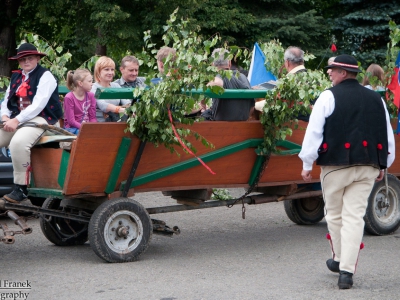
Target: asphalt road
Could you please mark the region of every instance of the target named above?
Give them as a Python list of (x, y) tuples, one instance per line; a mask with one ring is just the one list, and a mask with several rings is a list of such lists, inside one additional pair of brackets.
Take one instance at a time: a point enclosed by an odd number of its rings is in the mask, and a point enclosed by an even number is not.
[[(6, 281), (29, 283), (30, 289), (0, 290), (0, 300), (8, 293), (29, 292), (28, 299), (153, 299), (157, 300), (188, 299), (399, 299), (400, 291), (399, 231), (392, 235), (381, 237), (365, 235), (364, 239), (365, 247), (361, 252), (353, 290), (339, 290), (337, 286), (338, 275), (330, 272), (324, 263), (330, 254), (329, 244), (325, 237), (327, 231), (325, 220), (313, 226), (297, 226), (286, 217), (282, 203), (271, 203), (255, 206), (246, 206), (246, 219), (241, 219), (241, 206), (229, 208), (224, 207), (156, 215), (151, 217), (166, 221), (170, 227), (178, 225), (182, 234), (171, 238), (154, 235), (149, 247), (137, 262), (118, 264), (106, 263), (96, 256), (87, 242), (84, 246), (58, 247), (47, 241), (41, 232), (38, 220), (29, 221), (34, 231), (30, 236), (17, 236), (14, 245), (0, 244), (1, 261), (0, 284), (3, 289)], [(177, 204), (160, 193), (144, 193), (134, 198), (146, 206)], [(242, 190), (231, 190), (234, 195), (242, 194)]]

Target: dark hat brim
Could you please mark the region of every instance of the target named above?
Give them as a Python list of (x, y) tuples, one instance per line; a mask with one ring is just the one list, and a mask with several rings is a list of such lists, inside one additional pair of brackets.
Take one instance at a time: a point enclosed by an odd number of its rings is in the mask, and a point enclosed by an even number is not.
[(362, 72), (358, 67), (351, 65), (341, 63), (333, 62), (332, 64), (325, 67), (325, 69), (338, 68), (343, 69), (350, 72), (354, 72), (357, 73)]
[(42, 53), (37, 51), (31, 50), (27, 50), (29, 51), (22, 51), (20, 52), (16, 55), (9, 58), (7, 59), (12, 60), (17, 60), (23, 57), (32, 55), (36, 55), (41, 57), (48, 56), (44, 53)]

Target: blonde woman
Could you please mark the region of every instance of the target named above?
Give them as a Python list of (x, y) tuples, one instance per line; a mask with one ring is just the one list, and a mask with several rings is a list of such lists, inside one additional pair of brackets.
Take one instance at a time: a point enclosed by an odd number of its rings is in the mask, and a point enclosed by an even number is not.
[[(119, 84), (112, 82), (115, 74), (115, 65), (114, 61), (110, 58), (105, 56), (101, 56), (97, 61), (95, 65), (94, 74), (95, 83), (93, 85), (91, 90), (94, 94), (98, 88), (121, 88)], [(97, 110), (96, 114), (98, 122), (102, 122), (109, 121), (107, 122), (119, 121), (119, 115), (125, 113), (125, 108), (131, 104), (131, 100), (125, 99), (110, 99), (102, 100), (96, 99), (97, 105)]]

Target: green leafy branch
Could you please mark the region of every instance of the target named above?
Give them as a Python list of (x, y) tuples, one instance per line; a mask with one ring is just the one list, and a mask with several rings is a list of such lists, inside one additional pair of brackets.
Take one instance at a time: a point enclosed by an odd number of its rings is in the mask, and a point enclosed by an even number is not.
[[(263, 108), (263, 112), (260, 117), (260, 121), (264, 129), (264, 142), (259, 148), (259, 154), (268, 155), (271, 153), (278, 152), (276, 146), (279, 141), (285, 140), (287, 136), (292, 134), (292, 129), (297, 127), (297, 118), (300, 114), (305, 115), (310, 114), (313, 102), (317, 99), (322, 91), (331, 86), (331, 83), (322, 71), (314, 71), (308, 70), (308, 72), (303, 72), (295, 74), (288, 74), (278, 79), (276, 88), (266, 94), (266, 102)], [(271, 40), (270, 42), (259, 45), (266, 57), (267, 64), (266, 68), (275, 74), (283, 74), (282, 69), (282, 63), (284, 60), (284, 49), (278, 40)], [(314, 55), (306, 53), (304, 59), (307, 61), (315, 58)]]
[[(163, 41), (165, 45), (176, 50), (176, 57), (167, 57), (164, 62), (164, 74), (157, 74), (161, 81), (157, 84), (152, 83), (151, 78), (156, 76), (156, 62), (154, 55), (158, 52), (156, 46), (151, 40), (151, 31), (145, 32), (144, 39), (146, 46), (142, 53), (138, 56), (139, 61), (153, 71), (147, 76), (146, 81), (149, 88), (136, 88), (133, 97), (141, 99), (128, 110), (136, 115), (128, 120), (128, 130), (138, 136), (141, 140), (150, 142), (157, 146), (161, 143), (170, 150), (175, 151), (174, 145), (179, 145), (178, 137), (174, 135), (168, 113), (169, 109), (172, 114), (173, 122), (179, 125), (177, 129), (178, 136), (189, 149), (195, 151), (192, 144), (185, 138), (191, 134), (206, 146), (211, 146), (206, 139), (181, 125), (189, 125), (199, 121), (185, 116), (198, 108), (200, 101), (205, 100), (203, 94), (191, 93), (192, 88), (205, 91), (209, 88), (216, 93), (220, 93), (224, 90), (219, 86), (208, 87), (207, 84), (214, 79), (217, 73), (227, 77), (232, 76), (232, 71), (218, 71), (212, 64), (213, 60), (210, 56), (211, 50), (220, 41), (220, 37), (216, 35), (206, 41), (198, 34), (199, 28), (188, 30), (188, 20), (182, 20), (176, 23), (176, 9), (164, 27)], [(238, 50), (226, 54), (232, 57), (238, 54)]]

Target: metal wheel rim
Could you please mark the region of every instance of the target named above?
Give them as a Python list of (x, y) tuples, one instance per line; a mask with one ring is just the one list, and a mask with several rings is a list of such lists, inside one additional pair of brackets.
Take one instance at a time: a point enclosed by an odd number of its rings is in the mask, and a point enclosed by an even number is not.
[(375, 219), (382, 224), (386, 225), (390, 225), (397, 222), (400, 213), (399, 208), (399, 200), (394, 190), (389, 186), (388, 191), (389, 195), (388, 196), (388, 201), (389, 207), (382, 207), (382, 203), (384, 202), (386, 194), (386, 188), (384, 187), (377, 192), (375, 196), (374, 203), (373, 212), (376, 218)]
[[(142, 239), (143, 235), (143, 225), (141, 221), (138, 216), (134, 213), (130, 211), (126, 210), (122, 210), (116, 212), (109, 217), (105, 225), (104, 230), (104, 235), (105, 241), (107, 245), (110, 249), (116, 253), (122, 254), (126, 254), (134, 250), (140, 243)], [(119, 230), (122, 226), (129, 232), (126, 236), (122, 237), (118, 235)]]

